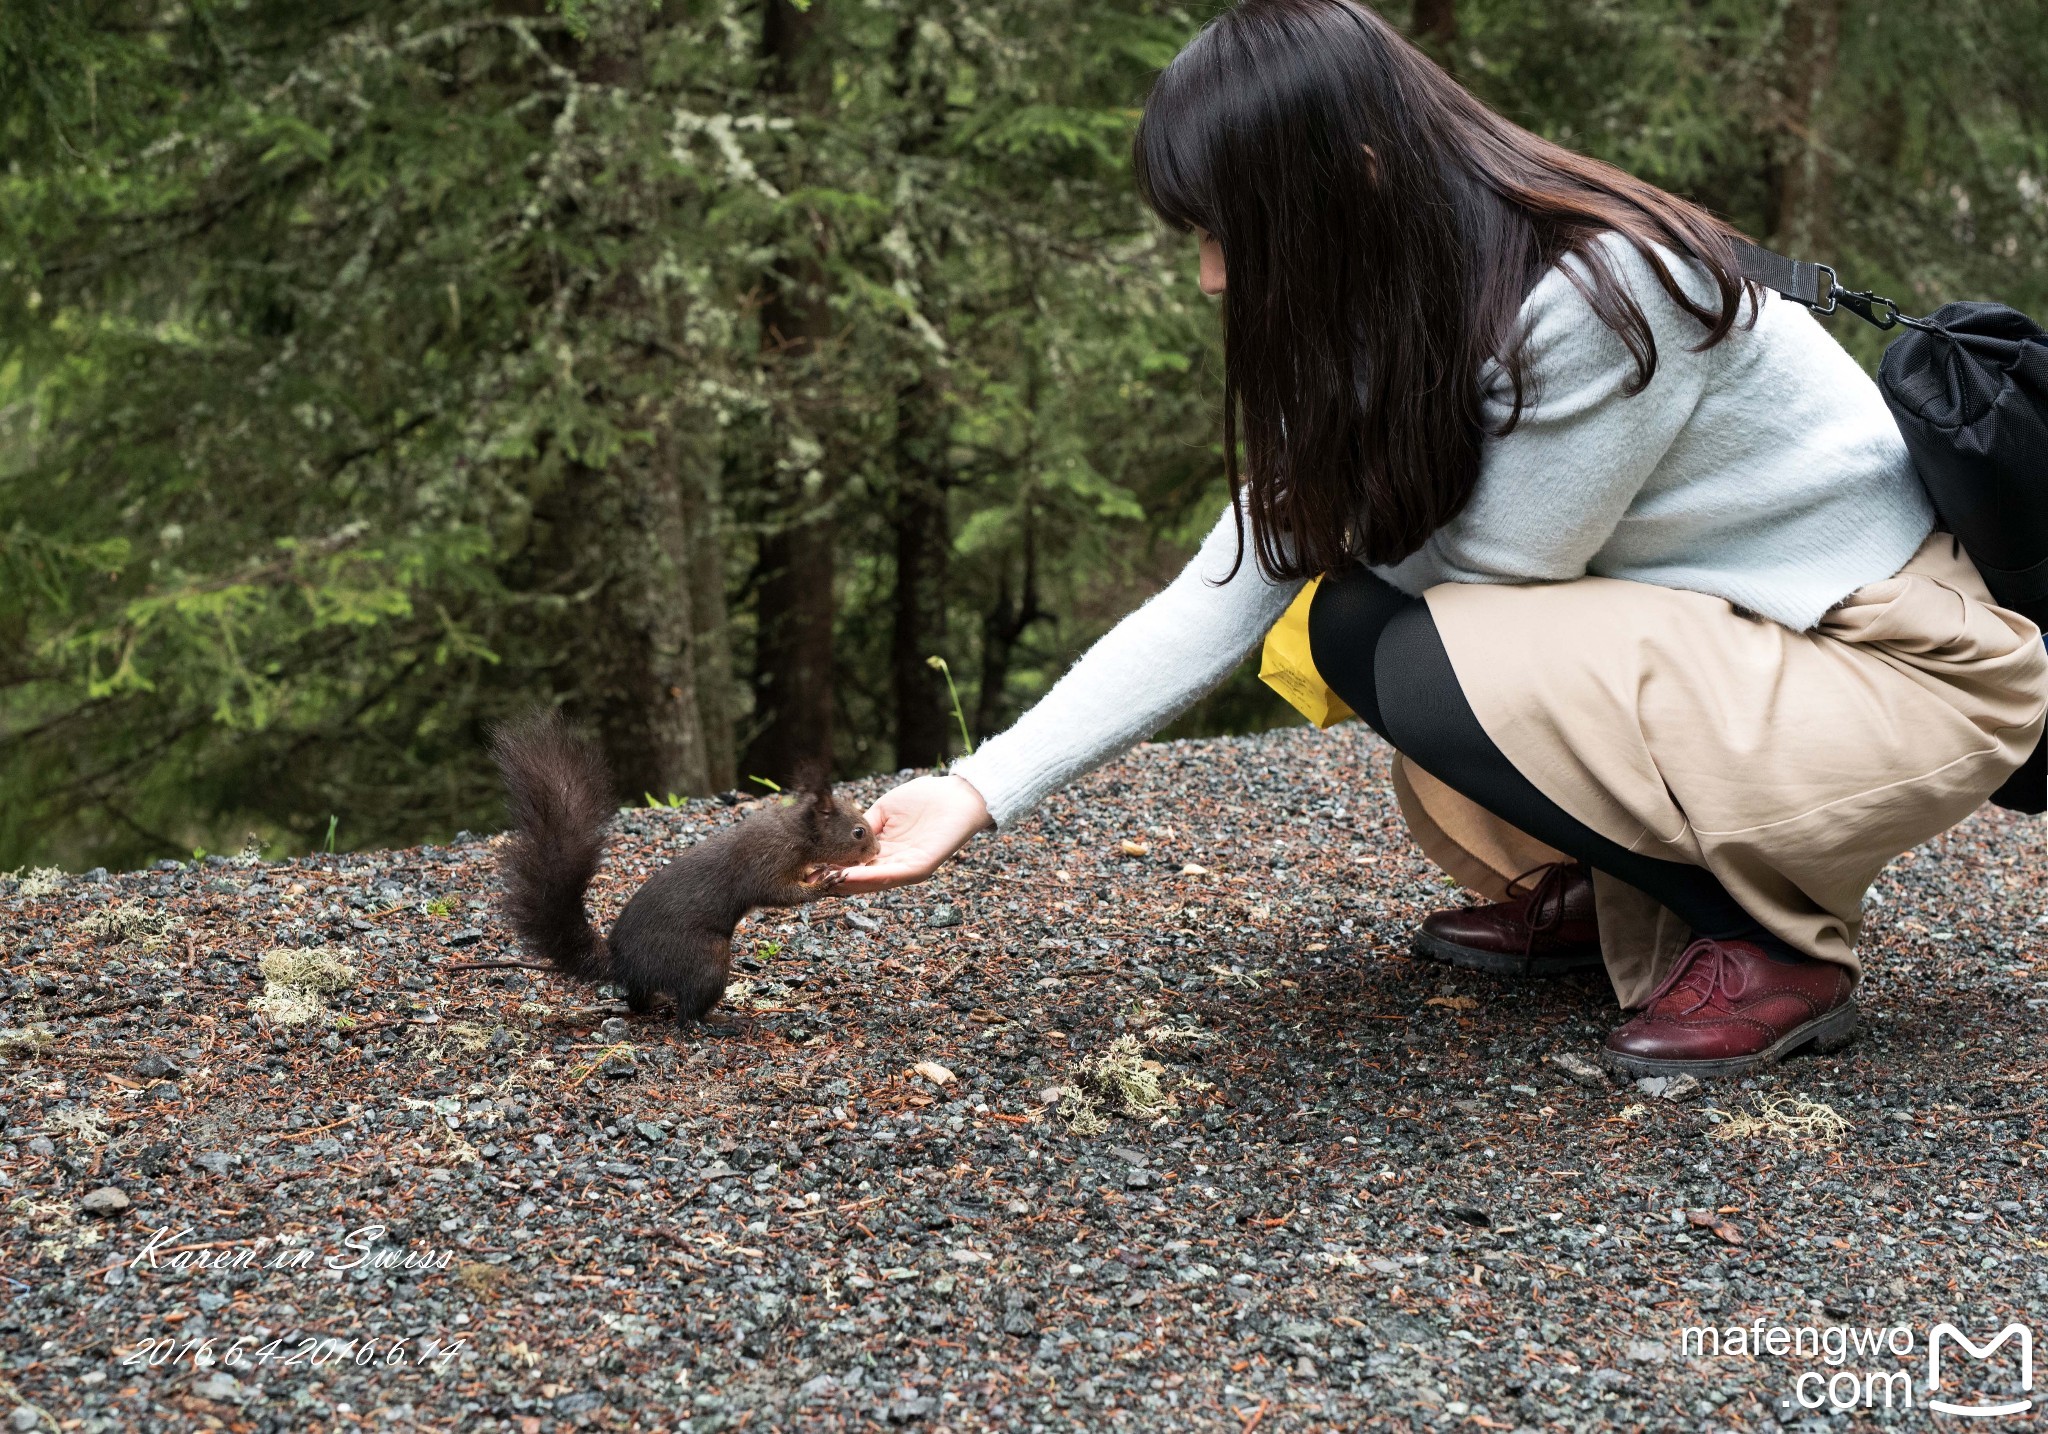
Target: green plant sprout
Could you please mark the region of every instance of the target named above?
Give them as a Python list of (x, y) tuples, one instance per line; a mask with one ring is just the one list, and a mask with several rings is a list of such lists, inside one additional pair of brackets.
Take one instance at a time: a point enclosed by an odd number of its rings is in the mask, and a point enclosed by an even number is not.
[(331, 813), (325, 843), (325, 851), (330, 854), (334, 853), (336, 836), (338, 828), (338, 816)]
[(952, 704), (952, 710), (960, 729), (966, 754), (971, 756), (974, 751), (974, 744), (970, 736), (957, 690), (951, 675), (948, 663), (941, 656), (934, 655), (927, 657), (927, 665), (941, 672), (946, 684)]
[(748, 780), (757, 783), (772, 792), (781, 793), (783, 789), (779, 784), (766, 778), (750, 774)]
[(430, 917), (445, 917), (451, 914), (451, 908), (449, 901), (445, 898), (437, 898), (425, 904), (424, 913)]
[(652, 809), (675, 809), (682, 808), (686, 803), (687, 799), (672, 792), (667, 795), (665, 799), (657, 797), (649, 792), (643, 793), (646, 806)]

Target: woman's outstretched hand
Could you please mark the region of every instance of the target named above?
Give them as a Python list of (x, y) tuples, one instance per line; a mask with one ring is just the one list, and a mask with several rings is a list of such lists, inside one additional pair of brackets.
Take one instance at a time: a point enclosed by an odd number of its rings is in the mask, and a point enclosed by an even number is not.
[(834, 885), (835, 894), (850, 896), (923, 881), (976, 833), (993, 825), (981, 794), (962, 777), (925, 775), (886, 792), (866, 814), (879, 846), (877, 854), (864, 864), (843, 869)]

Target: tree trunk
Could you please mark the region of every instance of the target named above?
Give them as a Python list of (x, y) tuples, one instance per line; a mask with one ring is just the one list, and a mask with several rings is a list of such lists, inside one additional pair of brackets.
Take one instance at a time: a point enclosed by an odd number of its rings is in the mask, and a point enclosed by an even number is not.
[(1028, 510), (1025, 515), (1022, 596), (1013, 596), (1007, 566), (1002, 575), (996, 603), (983, 617), (981, 667), (973, 729), (985, 739), (1001, 730), (1008, 716), (1003, 696), (1016, 644), (1031, 625), (1052, 616), (1040, 607), (1038, 597), (1035, 536), (1031, 516)]
[(832, 679), (834, 605), (831, 600), (833, 549), (831, 535), (822, 524), (796, 522), (762, 539), (759, 548), (761, 578), (757, 593), (761, 627), (757, 640), (755, 695), (757, 708), (767, 719), (747, 748), (745, 774), (783, 783), (808, 761), (830, 761), (833, 706)]
[(928, 664), (928, 657), (942, 655), (944, 615), (943, 584), (951, 544), (943, 467), (945, 414), (928, 380), (920, 380), (899, 393), (896, 452), (894, 617), (891, 650), (896, 762), (899, 767), (937, 767), (947, 758), (949, 709), (943, 676)]
[[(891, 643), (891, 676), (895, 757), (898, 767), (938, 767), (946, 760), (951, 719), (945, 678), (928, 660), (944, 654), (944, 586), (951, 542), (947, 492), (952, 482), (947, 466), (949, 438), (942, 358), (933, 354), (905, 323), (901, 342), (921, 371), (916, 379), (898, 386), (892, 462), (895, 484), (892, 518), (895, 544), (895, 581)], [(906, 121), (896, 143), (900, 155), (909, 157), (927, 154), (942, 135), (947, 115), (944, 67), (928, 63), (919, 44), (919, 16), (913, 11), (905, 15), (895, 34), (892, 61)], [(926, 238), (937, 246), (934, 261), (943, 262), (947, 237), (942, 226)], [(921, 291), (914, 260), (907, 268), (913, 294)]]
[(737, 783), (735, 737), (737, 713), (725, 567), (726, 536), (721, 519), (723, 511), (718, 481), (719, 464), (715, 445), (695, 440), (686, 445), (676, 473), (688, 541), (688, 556), (684, 570), (688, 603), (694, 628), (696, 687), (704, 760), (704, 786), (693, 790), (707, 793), (734, 789)]
[[(743, 763), (747, 773), (781, 782), (811, 761), (830, 764), (833, 748), (834, 547), (829, 516), (830, 484), (807, 480), (801, 466), (780, 462), (797, 415), (778, 414), (775, 468), (762, 486), (772, 496), (758, 552), (757, 639), (753, 686), (758, 726)], [(780, 371), (780, 389), (787, 396), (808, 387), (818, 346), (832, 332), (823, 268), (812, 255), (784, 255), (773, 264), (761, 317), (764, 364)], [(762, 31), (763, 87), (769, 94), (793, 98), (799, 106), (822, 108), (829, 100), (830, 71), (811, 53), (822, 6), (819, 0), (800, 11), (785, 0), (765, 0)]]
[[(713, 566), (714, 583), (700, 582), (707, 525), (679, 430), (694, 428), (673, 407), (653, 413), (648, 443), (627, 445), (601, 469), (565, 461), (561, 484), (535, 514), (552, 529), (542, 556), (559, 576), (551, 586), (582, 596), (570, 605), (562, 638), (571, 713), (593, 726), (621, 797), (708, 792), (716, 789), (700, 694), (707, 674), (700, 650), (700, 629), (723, 626), (723, 569)], [(647, 16), (630, 12), (577, 55), (582, 76), (593, 83), (633, 87), (643, 81)], [(584, 303), (591, 319), (644, 302), (632, 273), (617, 269)]]
[(1842, 0), (1795, 0), (1788, 11), (1784, 44), (1787, 57), (1778, 122), (1780, 137), (1774, 169), (1773, 198), (1770, 232), (1774, 247), (1799, 258), (1826, 259), (1831, 236), (1833, 169), (1826, 138), (1827, 98), (1838, 63)]
[(689, 525), (665, 444), (634, 462), (623, 455), (603, 471), (570, 464), (554, 516), (561, 556), (586, 599), (570, 609), (569, 671), (573, 714), (592, 723), (621, 797), (711, 791), (697, 700), (696, 622), (687, 575), (693, 555)]

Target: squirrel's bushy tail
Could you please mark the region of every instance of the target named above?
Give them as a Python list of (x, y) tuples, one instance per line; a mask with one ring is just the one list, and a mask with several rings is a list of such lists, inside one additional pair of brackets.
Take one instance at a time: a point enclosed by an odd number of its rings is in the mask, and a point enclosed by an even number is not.
[(611, 963), (607, 944), (589, 920), (583, 898), (600, 862), (604, 829), (613, 814), (609, 775), (597, 749), (570, 732), (557, 712), (547, 709), (494, 730), (491, 752), (505, 781), (513, 829), (500, 857), (504, 910), (527, 951), (568, 975), (598, 982), (609, 978)]

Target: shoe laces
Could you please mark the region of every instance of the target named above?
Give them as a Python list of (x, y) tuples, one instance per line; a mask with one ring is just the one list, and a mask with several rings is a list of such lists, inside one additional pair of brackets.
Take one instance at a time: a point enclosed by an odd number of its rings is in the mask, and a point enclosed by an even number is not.
[[(1511, 880), (1506, 889), (1510, 899), (1527, 901), (1524, 920), (1526, 934), (1520, 975), (1527, 977), (1533, 968), (1534, 947), (1538, 937), (1559, 929), (1564, 921), (1566, 901), (1566, 885), (1575, 870), (1574, 863), (1547, 863), (1530, 869)], [(1517, 891), (1532, 879), (1536, 880), (1524, 890)], [(1547, 914), (1545, 908), (1546, 900), (1550, 904)]]
[(1666, 995), (1681, 989), (1689, 989), (1697, 994), (1693, 1004), (1670, 1014), (1675, 1019), (1689, 1016), (1709, 1005), (1717, 995), (1733, 995), (1725, 987), (1732, 944), (1708, 938), (1698, 938), (1685, 948), (1670, 972), (1643, 1003), (1643, 1009), (1648, 1010)]

